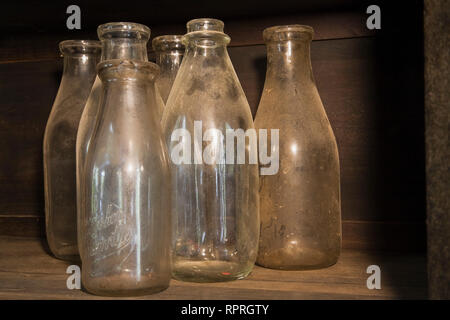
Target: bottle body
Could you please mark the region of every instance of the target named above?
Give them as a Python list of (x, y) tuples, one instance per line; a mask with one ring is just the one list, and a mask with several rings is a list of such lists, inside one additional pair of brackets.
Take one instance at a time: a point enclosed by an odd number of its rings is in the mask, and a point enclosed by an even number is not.
[(62, 80), (46, 127), (43, 146), (44, 158), (44, 174), (46, 217), (46, 232), (49, 248), (55, 257), (67, 260), (78, 260), (76, 217), (76, 202), (75, 149), (77, 129), (83, 109), (96, 75), (96, 65), (100, 59), (101, 47), (98, 41), (68, 40), (60, 43), (60, 48), (64, 58), (64, 68)]
[(310, 61), (310, 43), (312, 36), (312, 28), (295, 25), (268, 28), (263, 32), (267, 47), (268, 64), (265, 85), (255, 120), (255, 127), (260, 128), (279, 128), (279, 153), (280, 165), (278, 173), (261, 177), (261, 233), (257, 263), (265, 267), (280, 269), (311, 269), (325, 267), (336, 263), (340, 253), (341, 241), (340, 184), (338, 149), (335, 138), (313, 79)]
[(168, 287), (171, 275), (170, 262), (170, 229), (169, 174), (167, 151), (163, 141), (159, 118), (157, 118), (157, 97), (154, 87), (154, 79), (158, 68), (154, 63), (123, 60), (108, 60), (99, 65), (99, 75), (103, 82), (101, 102), (86, 160), (82, 190), (87, 195), (86, 210), (82, 211), (78, 221), (81, 258), (83, 263), (82, 274), (82, 285), (91, 293), (110, 296), (127, 296), (148, 294), (160, 291)]
[[(163, 114), (163, 129), (171, 160), (172, 188), (172, 222), (174, 236), (172, 246), (173, 275), (176, 279), (198, 282), (228, 281), (245, 277), (250, 273), (256, 259), (259, 231), (258, 165), (246, 163), (240, 164), (227, 162), (224, 150), (226, 131), (240, 129), (244, 131), (254, 128), (249, 106), (230, 61), (226, 50), (227, 36), (221, 32), (214, 33), (199, 31), (186, 34), (184, 42), (187, 48), (183, 62), (175, 81)], [(180, 139), (176, 138), (176, 133), (187, 133)], [(249, 155), (247, 145), (244, 152), (247, 159)], [(186, 148), (179, 152), (181, 146)], [(180, 155), (182, 159), (174, 160)]]
[[(135, 23), (122, 22), (102, 24), (98, 28), (98, 35), (102, 43), (102, 54), (101, 61), (116, 59), (129, 59), (139, 61), (148, 61), (147, 55), (146, 44), (150, 36), (150, 29), (143, 25)], [(82, 191), (81, 187), (84, 183), (83, 178), (84, 176), (83, 169), (93, 133), (95, 121), (100, 105), (100, 97), (102, 89), (101, 81), (97, 75), (84, 109), (79, 123), (76, 141), (76, 169), (77, 191), (77, 210), (79, 215), (85, 210), (86, 204), (86, 196)]]
[(185, 49), (182, 40), (182, 36), (178, 35), (163, 35), (165, 36), (160, 36), (153, 39), (152, 44), (154, 50), (156, 54), (156, 62), (160, 68), (160, 74), (156, 82), (160, 94), (164, 103), (166, 103), (174, 81), (182, 61)]

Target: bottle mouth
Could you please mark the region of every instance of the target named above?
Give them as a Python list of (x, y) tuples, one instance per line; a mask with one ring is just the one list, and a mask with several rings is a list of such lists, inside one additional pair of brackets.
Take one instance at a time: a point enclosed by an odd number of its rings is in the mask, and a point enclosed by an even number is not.
[(144, 40), (148, 41), (150, 37), (151, 32), (150, 28), (142, 24), (130, 22), (112, 22), (98, 26), (97, 31), (98, 36), (100, 40), (106, 39), (119, 38), (130, 38), (138, 40)]
[(193, 31), (195, 32), (190, 32), (183, 36), (183, 42), (185, 46), (194, 45), (197, 47), (206, 48), (213, 48), (226, 45), (231, 41), (230, 37), (224, 33), (220, 31)]
[(100, 54), (102, 47), (100, 41), (92, 40), (66, 40), (59, 43), (59, 48), (62, 55), (75, 54)]
[(154, 51), (164, 51), (179, 50), (183, 50), (186, 48), (185, 47), (182, 40), (184, 36), (180, 35), (163, 35), (161, 36), (155, 37), (152, 41), (152, 46)]
[(263, 31), (263, 35), (264, 41), (269, 42), (274, 42), (295, 40), (308, 41), (312, 40), (314, 32), (313, 28), (309, 26), (303, 25), (299, 25), (295, 24), (293, 25), (289, 25), (275, 26), (267, 28)]
[(188, 21), (186, 25), (187, 27), (187, 32), (204, 31), (218, 31), (223, 32), (224, 28), (224, 23), (220, 20), (212, 18), (199, 18)]
[(97, 66), (97, 71), (99, 76), (101, 80), (112, 81), (143, 80), (145, 81), (154, 80), (159, 73), (159, 66), (152, 62), (144, 61), (127, 60), (117, 59), (112, 59), (100, 62)]
[(231, 41), (230, 37), (223, 32), (224, 28), (224, 24), (221, 20), (210, 18), (200, 18), (191, 20), (187, 24), (187, 33), (183, 37), (183, 42), (185, 46), (191, 45), (193, 44), (198, 47), (207, 48), (212, 48), (221, 46), (226, 45)]

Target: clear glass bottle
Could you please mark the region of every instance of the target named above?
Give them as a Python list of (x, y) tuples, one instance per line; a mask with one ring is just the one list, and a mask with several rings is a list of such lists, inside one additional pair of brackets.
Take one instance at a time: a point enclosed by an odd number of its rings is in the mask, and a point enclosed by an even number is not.
[(255, 128), (279, 128), (279, 154), (280, 164), (278, 174), (261, 176), (260, 196), (261, 200), (261, 232), (257, 264), (266, 267), (280, 269), (311, 269), (329, 266), (337, 262), (340, 253), (341, 237), (340, 181), (338, 150), (335, 137), (326, 114), (314, 81), (310, 58), (310, 45), (313, 34), (312, 27), (296, 25), (270, 27), (264, 30), (263, 35), (267, 48), (267, 73), (263, 92), (255, 120)]
[(64, 66), (62, 80), (47, 123), (43, 142), (46, 228), (47, 239), (51, 252), (58, 258), (68, 260), (78, 260), (76, 217), (75, 147), (77, 130), (81, 115), (96, 75), (96, 65), (100, 59), (101, 49), (100, 41), (66, 40), (59, 44), (60, 50), (64, 58)]
[[(150, 29), (145, 25), (129, 22), (113, 22), (100, 25), (97, 30), (98, 36), (101, 41), (102, 47), (102, 52), (101, 61), (113, 59), (128, 59), (138, 61), (148, 61), (147, 50), (147, 45), (150, 35)], [(101, 81), (97, 76), (88, 98), (83, 112), (79, 124), (76, 142), (76, 168), (77, 190), (77, 208), (79, 216), (85, 210), (86, 202), (85, 204), (86, 196), (81, 188), (84, 183), (82, 171), (90, 144), (96, 116), (99, 109), (100, 103)], [(157, 109), (161, 109), (159, 103)]]
[(159, 91), (164, 103), (166, 103), (171, 89), (176, 76), (182, 61), (185, 49), (181, 35), (162, 35), (164, 36), (155, 37), (152, 42), (152, 47), (156, 54), (156, 62), (160, 67), (160, 74), (156, 82)]
[(154, 82), (159, 70), (156, 64), (148, 62), (115, 59), (101, 62), (98, 67), (98, 73), (102, 83), (101, 102), (85, 164), (84, 176), (87, 205), (79, 219), (79, 238), (81, 250), (82, 270), (82, 283), (85, 289), (94, 294), (110, 296), (125, 296), (142, 295), (160, 291), (168, 287), (171, 276), (170, 259), (171, 223), (169, 194), (170, 190), (169, 164), (157, 110), (157, 97)]
[[(223, 32), (223, 22), (213, 19), (196, 19), (187, 23), (188, 32), (183, 38), (186, 48), (185, 55), (167, 102), (162, 121), (165, 138), (171, 158), (173, 225), (173, 276), (177, 279), (188, 281), (201, 282), (227, 281), (246, 277), (252, 270), (256, 258), (259, 233), (258, 165), (247, 162), (240, 164), (226, 162), (223, 150), (226, 129), (254, 129), (250, 108), (230, 60), (226, 46), (231, 39)], [(251, 141), (245, 143), (245, 155), (248, 160)], [(181, 142), (187, 142), (185, 152), (177, 153)], [(171, 136), (177, 133), (187, 134), (179, 140)], [(178, 154), (183, 154), (184, 161), (174, 160)]]

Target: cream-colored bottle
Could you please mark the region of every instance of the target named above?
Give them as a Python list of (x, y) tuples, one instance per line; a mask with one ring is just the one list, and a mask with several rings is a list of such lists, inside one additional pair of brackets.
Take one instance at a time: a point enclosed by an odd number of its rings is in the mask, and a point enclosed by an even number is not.
[(274, 175), (260, 176), (260, 205), (261, 231), (257, 263), (265, 267), (279, 269), (311, 269), (325, 267), (336, 263), (340, 254), (341, 242), (340, 175), (337, 143), (314, 82), (310, 58), (310, 44), (314, 33), (311, 27), (298, 25), (274, 26), (264, 30), (263, 36), (267, 47), (267, 73), (263, 92), (255, 120), (255, 128), (260, 129), (279, 129), (279, 171)]

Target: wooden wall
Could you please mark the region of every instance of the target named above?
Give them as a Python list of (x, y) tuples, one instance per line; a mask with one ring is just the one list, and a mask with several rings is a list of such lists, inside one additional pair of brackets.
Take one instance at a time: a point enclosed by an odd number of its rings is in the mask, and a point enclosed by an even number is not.
[[(315, 30), (312, 52), (313, 71), (319, 91), (337, 139), (340, 153), (344, 247), (356, 248), (407, 250), (423, 250), (425, 246), (425, 208), (423, 84), (422, 23), (422, 5), (420, 0), (394, 6), (386, 2), (382, 4), (382, 30), (370, 31), (365, 26), (367, 5), (360, 1), (331, 1), (274, 1), (256, 6), (230, 1), (223, 5), (200, 2), (185, 8), (172, 8), (162, 2), (147, 2), (141, 11), (131, 4), (124, 9), (81, 1), (82, 19), (82, 30), (68, 31), (65, 27), (65, 9), (70, 3), (63, 2), (57, 5), (43, 4), (34, 9), (43, 14), (39, 19), (29, 13), (30, 8), (20, 4), (7, 4), (5, 10), (11, 14), (1, 22), (7, 28), (0, 39), (0, 235), (29, 236), (42, 236), (44, 220), (42, 149), (43, 132), (59, 83), (62, 65), (57, 46), (59, 41), (72, 38), (96, 39), (95, 28), (100, 23), (122, 20), (140, 22), (152, 27), (152, 36), (171, 33), (184, 33), (186, 21), (192, 18), (207, 16), (224, 19), (226, 32), (233, 38), (229, 48), (230, 57), (255, 115), (265, 77), (265, 49), (261, 33), (264, 28), (273, 25), (294, 23), (311, 25)], [(24, 19), (12, 19), (11, 10), (24, 13)]]

